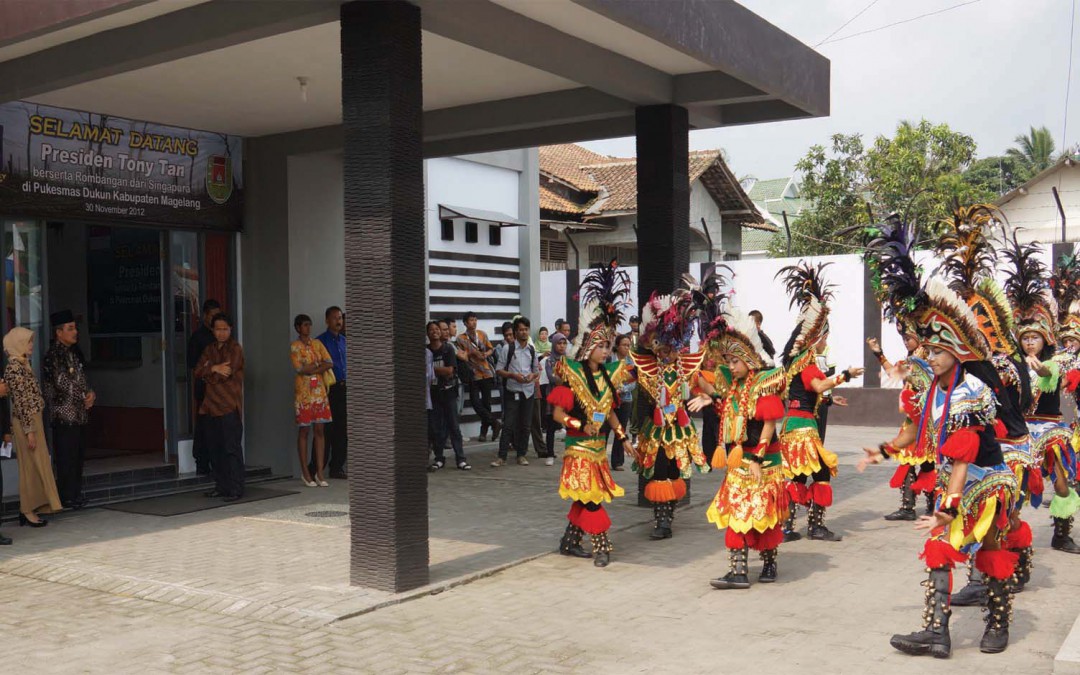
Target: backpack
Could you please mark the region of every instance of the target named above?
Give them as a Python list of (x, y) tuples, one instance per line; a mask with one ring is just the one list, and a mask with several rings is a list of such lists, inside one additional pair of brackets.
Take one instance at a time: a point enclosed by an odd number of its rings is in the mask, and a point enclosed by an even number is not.
[[(507, 356), (506, 360), (507, 364), (507, 369), (509, 369), (511, 363), (515, 352), (517, 342), (515, 341), (510, 343), (507, 352)], [(534, 361), (536, 357), (535, 348), (531, 343), (526, 346), (530, 353), (530, 362)]]

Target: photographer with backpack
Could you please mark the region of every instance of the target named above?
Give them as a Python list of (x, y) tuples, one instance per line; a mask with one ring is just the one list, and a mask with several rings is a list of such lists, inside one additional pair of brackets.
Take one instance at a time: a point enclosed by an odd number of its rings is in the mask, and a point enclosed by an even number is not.
[(529, 341), (531, 326), (526, 317), (517, 317), (513, 323), (514, 341), (509, 343), (501, 353), (496, 368), (497, 374), (504, 380), (503, 411), (503, 432), (500, 438), (498, 456), (490, 465), (494, 467), (505, 466), (511, 443), (516, 451), (518, 465), (528, 465), (526, 454), (536, 397), (539, 393), (539, 363), (536, 351)]

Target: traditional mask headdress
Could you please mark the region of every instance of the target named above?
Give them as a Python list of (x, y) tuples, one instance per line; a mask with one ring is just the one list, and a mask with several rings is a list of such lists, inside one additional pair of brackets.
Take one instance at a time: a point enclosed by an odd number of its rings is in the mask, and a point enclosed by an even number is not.
[(660, 346), (667, 346), (677, 353), (688, 348), (699, 327), (699, 307), (694, 301), (691, 290), (680, 288), (667, 295), (660, 295), (654, 292), (642, 312), (642, 336), (637, 347), (655, 352)]
[(970, 206), (957, 207), (951, 219), (939, 221), (944, 230), (935, 251), (944, 259), (938, 271), (946, 280), (950, 288), (960, 296), (972, 310), (992, 352), (1011, 356), (1019, 352), (1012, 309), (1003, 289), (993, 276), (996, 260), (995, 248), (988, 236), (988, 231), (997, 218), (998, 213), (993, 206), (978, 204)]
[(783, 352), (785, 362), (795, 356), (811, 347), (828, 334), (829, 330), (828, 319), (829, 310), (828, 303), (832, 298), (832, 285), (824, 281), (822, 272), (830, 263), (821, 263), (814, 265), (801, 261), (796, 265), (783, 267), (777, 274), (777, 278), (783, 275), (785, 288), (790, 300), (789, 307), (799, 306), (800, 310), (796, 325)]
[(736, 308), (731, 308), (728, 314), (726, 329), (723, 334), (720, 348), (723, 353), (732, 355), (741, 360), (751, 369), (758, 370), (772, 367), (772, 361), (766, 353), (759, 335), (759, 330), (755, 321), (749, 314)]
[(1075, 255), (1062, 256), (1059, 261), (1058, 266), (1050, 280), (1053, 294), (1059, 308), (1057, 337), (1063, 342), (1067, 338), (1080, 340), (1080, 259)]
[(1007, 279), (1005, 283), (1006, 294), (1014, 309), (1016, 325), (1016, 335), (1019, 339), (1024, 333), (1035, 332), (1042, 336), (1047, 345), (1056, 345), (1055, 322), (1057, 307), (1050, 289), (1049, 271), (1039, 257), (1039, 249), (1036, 243), (1020, 244), (1014, 233), (1004, 253), (1007, 261)]
[(579, 323), (578, 335), (573, 346), (573, 351), (578, 361), (585, 361), (593, 350), (599, 345), (612, 342), (624, 317), (623, 313), (631, 288), (630, 276), (626, 271), (619, 269), (617, 261), (613, 260), (606, 265), (599, 265), (586, 275), (579, 288), (579, 293), (583, 306)]

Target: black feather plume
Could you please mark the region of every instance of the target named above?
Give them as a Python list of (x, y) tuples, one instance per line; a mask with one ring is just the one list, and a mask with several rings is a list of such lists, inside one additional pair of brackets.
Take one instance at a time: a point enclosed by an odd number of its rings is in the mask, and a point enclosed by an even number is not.
[(1070, 311), (1070, 307), (1074, 301), (1080, 300), (1080, 257), (1074, 255), (1064, 255), (1059, 259), (1057, 267), (1050, 280), (1051, 288), (1058, 305), (1059, 314), (1058, 321), (1063, 321)]
[(944, 259), (939, 269), (951, 289), (966, 300), (971, 296), (978, 281), (982, 278), (992, 276), (996, 261), (996, 252), (987, 235), (987, 228), (994, 218), (993, 207), (979, 204), (971, 206), (956, 208), (951, 219), (942, 220), (938, 224), (946, 227), (936, 247), (936, 252)]
[(918, 241), (917, 227), (903, 221), (895, 213), (878, 226), (879, 235), (867, 244), (866, 260), (871, 270), (871, 282), (882, 308), (883, 317), (895, 323), (901, 323), (907, 315), (912, 314), (925, 299), (921, 284), (920, 271), (913, 258), (913, 253)]
[(789, 309), (796, 306), (803, 307), (813, 299), (816, 299), (824, 305), (833, 298), (832, 290), (833, 286), (824, 280), (822, 271), (832, 263), (820, 263), (813, 265), (801, 260), (798, 264), (782, 267), (773, 278), (783, 277), (785, 289), (790, 298)]
[(624, 319), (623, 308), (627, 306), (627, 299), (631, 290), (631, 279), (627, 272), (619, 268), (617, 260), (613, 259), (606, 265), (599, 265), (588, 273), (581, 282), (579, 292), (583, 304), (596, 303), (601, 310), (590, 328), (594, 328), (602, 322), (613, 328), (617, 328)]
[(1016, 311), (1025, 314), (1038, 305), (1045, 303), (1045, 292), (1049, 287), (1049, 274), (1045, 264), (1038, 258), (1039, 250), (1036, 243), (1020, 244), (1014, 232), (1003, 253), (1007, 263), (1006, 278), (1004, 285), (1006, 295)]

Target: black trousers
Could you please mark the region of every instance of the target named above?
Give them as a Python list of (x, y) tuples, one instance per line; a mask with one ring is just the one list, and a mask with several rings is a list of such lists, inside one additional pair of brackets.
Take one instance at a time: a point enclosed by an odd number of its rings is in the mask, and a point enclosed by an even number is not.
[(328, 395), (330, 408), (333, 421), (326, 426), (326, 454), (331, 474), (343, 472), (347, 464), (348, 442), (347, 388), (345, 382), (338, 382), (331, 386)]
[(710, 465), (719, 441), (719, 417), (714, 406), (710, 405), (701, 410), (702, 419), (701, 436), (702, 449)]
[(533, 398), (533, 415), (530, 427), (530, 433), (534, 449), (539, 458), (544, 458), (548, 456), (547, 447), (543, 426), (545, 399), (539, 396)]
[(85, 438), (85, 426), (54, 424), (52, 428), (52, 448), (57, 488), (61, 502), (65, 505), (69, 505), (77, 501), (81, 495), (86, 443)]
[(458, 399), (456, 389), (433, 394), (432, 400), (437, 436), (435, 445), (433, 449), (436, 461), (444, 461), (444, 448), (448, 440), (453, 448), (456, 463), (460, 464), (466, 461), (463, 449), (463, 440), (460, 428), (457, 406)]
[(495, 418), (491, 409), (491, 400), (494, 383), (493, 377), (483, 379), (474, 379), (469, 385), (470, 404), (474, 411), (481, 420), (480, 435), (486, 435), (489, 429), (494, 429)]
[[(208, 417), (202, 414), (197, 414), (195, 420), (193, 438), (193, 456), (196, 467), (196, 472), (200, 474), (211, 474), (212, 470), (209, 447), (207, 439)], [(195, 401), (196, 411), (201, 406), (202, 400)]]
[(819, 434), (819, 438), (823, 441), (825, 440), (829, 411), (829, 410), (832, 405), (831, 399), (827, 402), (823, 401), (819, 407), (817, 421)]
[(506, 459), (512, 444), (518, 457), (526, 456), (534, 411), (534, 397), (522, 398), (520, 393), (504, 390), (504, 396), (502, 400), (503, 412), (503, 429), (500, 437), (498, 455), (501, 459)]
[(245, 470), (242, 447), (243, 426), (239, 413), (233, 412), (220, 417), (214, 416), (208, 417), (208, 436), (211, 459), (217, 491), (224, 496), (240, 496), (244, 495)]

